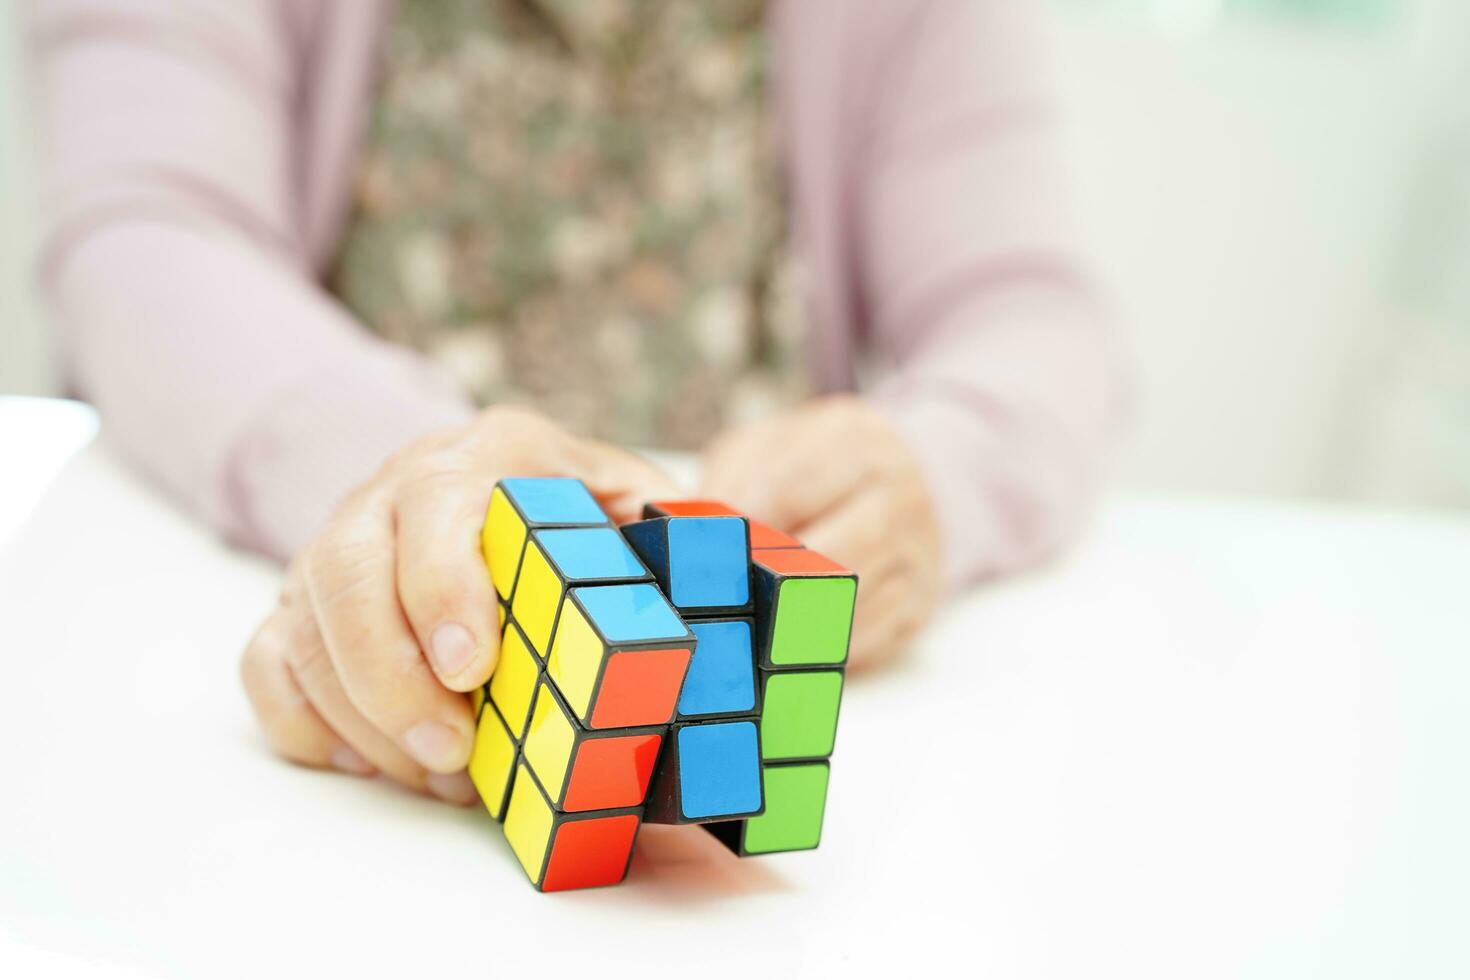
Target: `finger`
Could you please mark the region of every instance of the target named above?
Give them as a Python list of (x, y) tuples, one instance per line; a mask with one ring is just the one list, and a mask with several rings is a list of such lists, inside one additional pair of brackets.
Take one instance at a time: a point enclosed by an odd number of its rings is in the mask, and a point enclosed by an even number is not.
[(283, 622), (290, 612), (277, 609), (262, 625), (250, 642), (241, 660), (241, 678), (248, 700), (273, 750), (283, 757), (299, 764), (317, 768), (334, 768), (344, 772), (367, 776), (376, 774), (376, 768), (348, 744), (320, 716), (296, 681), (287, 662), (287, 629)]
[[(901, 533), (905, 520), (922, 521), (921, 515), (912, 514), (882, 486), (875, 486), (871, 492), (857, 495), (813, 523), (794, 530), (806, 546), (822, 553), (857, 572), (863, 586), (877, 585), (879, 576), (891, 575), (904, 583), (916, 598), (916, 608), (927, 609), (938, 603), (940, 587), (940, 568), (928, 535), (916, 527), (909, 529), (913, 533)], [(860, 602), (865, 588), (859, 588)]]
[(894, 525), (902, 516), (894, 516), (883, 491), (853, 493), (807, 522), (793, 526), (792, 530), (807, 548), (819, 552), (864, 576), (877, 571), (876, 564), (901, 544)]
[(860, 590), (854, 622), (849, 660), (849, 667), (861, 670), (887, 661), (904, 652), (917, 631), (918, 619), (912, 608), (912, 598), (905, 583), (895, 576), (885, 576), (865, 591)]
[(790, 447), (788, 442), (779, 438), (779, 430), (769, 421), (743, 426), (720, 435), (707, 449), (701, 460), (699, 496), (728, 502), (751, 514), (764, 505), (765, 491), (777, 481), (776, 477), (790, 469), (785, 458)]
[(435, 473), (411, 481), (400, 489), (396, 505), (397, 595), (405, 614), (438, 679), (453, 691), (469, 691), (487, 682), (500, 652), (496, 597), (482, 556), (480, 534), (491, 492), (492, 482), (457, 472)]
[(795, 533), (842, 505), (853, 495), (862, 492), (869, 469), (851, 456), (822, 450), (820, 445), (805, 443), (778, 478), (765, 484), (755, 495), (751, 506), (756, 514), (775, 526)]
[(431, 793), (450, 802), (463, 804), (473, 801), (473, 788), (462, 774), (447, 775), (428, 772), (358, 711), (343, 686), (316, 624), (304, 616), (293, 632), (292, 642), (286, 661), (295, 683), (322, 718), (370, 763), (390, 778), (414, 790)]
[(591, 441), (581, 441), (574, 450), (576, 472), (616, 524), (641, 518), (642, 505), (648, 501), (681, 496), (681, 489), (673, 478), (646, 459), (618, 447)]
[(627, 450), (593, 440), (576, 438), (542, 416), (514, 406), (497, 406), (483, 412), (460, 449), (467, 469), (485, 476), (490, 484), (502, 476), (559, 476), (580, 478), (614, 521), (634, 520), (639, 516), (645, 500), (678, 495), (679, 489), (674, 480), (651, 462)]
[(861, 495), (799, 532), (806, 545), (857, 571), (860, 580), (852, 633), (850, 664), (859, 668), (880, 663), (902, 651), (922, 621), (921, 609), (931, 606), (934, 583), (914, 571), (926, 566), (904, 552), (901, 535), (893, 535), (894, 517), (886, 495), (878, 492)]
[(365, 718), (428, 770), (446, 774), (464, 769), (473, 740), (473, 721), (466, 698), (445, 688), (433, 673), (399, 604), (396, 582), (396, 551), (392, 525), (392, 506), (386, 494), (373, 494), (354, 499), (337, 514), (306, 555), (304, 575), (316, 623), (336, 672), (351, 702)]
[(786, 426), (766, 428), (731, 441), (726, 449), (712, 453), (712, 465), (704, 493), (725, 500), (756, 518), (793, 533), (835, 507), (860, 489), (873, 469), (860, 445), (852, 445), (841, 416), (829, 411), (810, 409), (796, 414)]

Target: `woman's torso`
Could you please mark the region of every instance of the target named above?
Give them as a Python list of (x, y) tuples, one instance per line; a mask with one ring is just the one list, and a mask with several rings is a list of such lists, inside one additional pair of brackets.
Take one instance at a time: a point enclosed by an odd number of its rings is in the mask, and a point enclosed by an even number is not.
[(798, 399), (805, 390), (803, 312), (791, 258), (767, 94), (770, 67), (761, 0), (702, 5), (659, 0), (405, 0), (391, 32), (384, 77), (360, 158), (353, 219), (344, 239), (333, 284), (344, 301), (381, 335), (425, 350), (455, 373), (478, 401), (534, 405), (580, 432), (633, 444), (696, 447), (725, 424)]

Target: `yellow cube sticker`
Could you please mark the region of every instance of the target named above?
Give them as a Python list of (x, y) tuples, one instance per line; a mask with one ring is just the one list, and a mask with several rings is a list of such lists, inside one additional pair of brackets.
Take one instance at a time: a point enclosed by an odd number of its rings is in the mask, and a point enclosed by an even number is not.
[(543, 679), (539, 687), (531, 722), (524, 742), (526, 762), (554, 798), (560, 795), (560, 787), (564, 784), (576, 742), (575, 730), (551, 691), (548, 683)]
[(533, 884), (539, 884), (541, 873), (554, 825), (553, 811), (539, 789), (534, 783), (524, 761), (518, 767), (505, 820), (503, 826), (505, 835), (514, 853)]
[(581, 611), (568, 596), (563, 602), (560, 621), (548, 660), (548, 673), (577, 717), (586, 717), (599, 673), (605, 649), (601, 639), (594, 631)]
[(493, 491), (481, 535), (482, 552), (492, 581), (501, 599), (507, 600), (511, 598), (527, 534), (526, 526), (501, 488), (497, 486)]
[(548, 653), (558, 608), (562, 599), (563, 585), (533, 534), (526, 546), (512, 606), (512, 617), (522, 629), (531, 648), (541, 657)]
[(499, 820), (503, 815), (503, 809), (516, 758), (516, 746), (497, 711), (492, 706), (481, 715), (468, 768), (468, 774), (492, 818)]
[(503, 634), (500, 657), (489, 685), (489, 698), (499, 710), (514, 735), (518, 738), (524, 730), (539, 675), (539, 665), (515, 624), (511, 623)]

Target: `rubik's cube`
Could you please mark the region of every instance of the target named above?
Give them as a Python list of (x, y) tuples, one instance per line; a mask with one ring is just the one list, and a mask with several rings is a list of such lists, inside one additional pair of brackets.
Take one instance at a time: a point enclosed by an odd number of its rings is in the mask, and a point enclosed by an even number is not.
[(543, 892), (615, 884), (625, 875), (641, 823), (700, 824), (739, 856), (815, 848), (819, 843), (857, 584), (855, 575), (783, 534), (713, 501), (664, 501), (647, 505), (645, 519), (616, 529), (579, 480), (527, 478), (503, 480), (494, 487), (482, 534), (482, 551), (499, 600), (503, 632), (500, 660), (490, 681), (474, 695), (478, 732), (468, 774), (534, 886)]

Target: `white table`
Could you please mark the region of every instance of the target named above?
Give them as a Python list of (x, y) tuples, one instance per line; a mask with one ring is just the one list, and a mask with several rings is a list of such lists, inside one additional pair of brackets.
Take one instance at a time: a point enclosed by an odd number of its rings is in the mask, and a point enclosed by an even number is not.
[(814, 975), (888, 966), (915, 977), (946, 961), (987, 977), (1470, 976), (1470, 521), (1244, 502), (1113, 501), (1082, 548), (1058, 568), (976, 593), (947, 611), (906, 667), (851, 685), (844, 709), (821, 850), (740, 862), (692, 828), (646, 829), (629, 881), (619, 888), (546, 896), (533, 893), (489, 819), (365, 781), (298, 770), (271, 758), (254, 728), (236, 678), (237, 651), (274, 596), (275, 570), (222, 548), (94, 446), (75, 458), (0, 553), (0, 725), (0, 961), (25, 965), (8, 976), (84, 973), (201, 976), (357, 975), (530, 977), (536, 967), (587, 977)]

